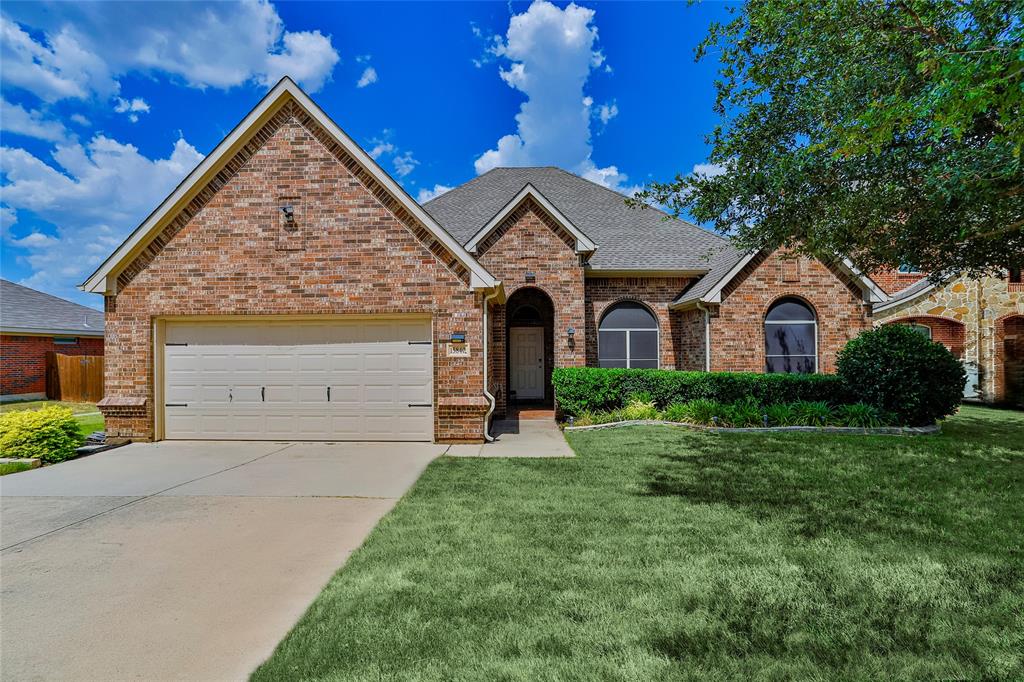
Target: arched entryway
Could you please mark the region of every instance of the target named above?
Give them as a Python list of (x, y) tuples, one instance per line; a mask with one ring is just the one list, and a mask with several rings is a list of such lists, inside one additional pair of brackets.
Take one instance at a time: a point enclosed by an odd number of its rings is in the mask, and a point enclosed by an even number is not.
[(548, 406), (553, 405), (553, 393), (551, 378), (554, 361), (554, 307), (551, 299), (541, 288), (525, 287), (517, 290), (509, 297), (506, 306), (506, 344), (507, 354), (506, 365), (508, 372), (507, 386), (508, 404), (513, 407), (525, 405)]
[(1024, 408), (1024, 316), (1014, 315), (1002, 319), (997, 322), (996, 337), (997, 364), (996, 399), (1020, 408)]

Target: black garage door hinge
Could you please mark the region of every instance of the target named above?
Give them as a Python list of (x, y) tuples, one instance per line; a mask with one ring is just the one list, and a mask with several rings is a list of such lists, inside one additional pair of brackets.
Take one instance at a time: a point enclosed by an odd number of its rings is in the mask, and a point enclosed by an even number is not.
[(165, 407), (186, 407), (189, 405), (186, 403), (165, 403)]
[(432, 407), (432, 403), (410, 403), (409, 402), (408, 407)]
[(408, 345), (431, 345), (432, 341), (407, 341)]
[(165, 346), (187, 346), (190, 344), (186, 343), (165, 343)]

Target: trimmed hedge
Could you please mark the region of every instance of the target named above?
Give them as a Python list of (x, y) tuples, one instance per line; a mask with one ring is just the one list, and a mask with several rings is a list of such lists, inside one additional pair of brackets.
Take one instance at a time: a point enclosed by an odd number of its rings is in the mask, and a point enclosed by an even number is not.
[(567, 416), (577, 417), (586, 412), (610, 411), (624, 407), (632, 396), (646, 393), (660, 410), (674, 403), (684, 403), (698, 399), (708, 399), (723, 403), (732, 403), (750, 397), (764, 405), (810, 401), (822, 401), (834, 406), (850, 402), (843, 380), (835, 375), (809, 374), (775, 374), (681, 371), (646, 369), (613, 369), (586, 367), (554, 368), (552, 380), (559, 409)]

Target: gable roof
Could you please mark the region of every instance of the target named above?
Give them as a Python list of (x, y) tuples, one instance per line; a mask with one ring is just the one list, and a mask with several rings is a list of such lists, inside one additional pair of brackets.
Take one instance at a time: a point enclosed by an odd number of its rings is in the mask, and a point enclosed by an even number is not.
[(735, 252), (726, 239), (687, 222), (669, 217), (657, 208), (635, 209), (628, 207), (622, 194), (555, 167), (523, 167), (519, 168), (496, 168), (426, 203), (423, 207), (457, 239), (466, 245), (528, 185), (552, 204), (580, 232), (587, 236), (597, 247), (589, 262), (593, 271), (675, 271), (699, 274), (706, 272), (722, 251)]
[[(707, 304), (718, 304), (722, 302), (722, 294), (727, 285), (755, 258), (763, 251), (752, 251), (744, 253), (735, 250), (731, 256), (724, 252), (705, 276), (686, 291), (669, 306), (673, 308), (685, 308), (698, 303)], [(835, 262), (836, 266), (847, 274), (861, 289), (865, 302), (878, 304), (885, 301), (889, 298), (879, 286), (869, 277), (858, 269), (848, 258), (842, 257)]]
[(135, 230), (79, 288), (85, 291), (100, 293), (116, 292), (116, 275), (139, 254), (166, 225), (248, 141), (253, 134), (286, 103), (293, 101), (304, 110), (350, 155), (435, 237), (444, 245), (469, 272), (472, 288), (497, 288), (500, 284), (478, 261), (468, 254), (459, 241), (455, 239), (337, 125), (287, 76), (279, 81), (256, 106)]
[[(914, 300), (933, 290), (936, 286), (936, 283), (926, 277), (889, 296), (888, 299), (875, 304), (873, 310), (875, 312), (880, 312)], [(943, 282), (949, 278), (943, 278)]]
[(531, 184), (527, 183), (518, 194), (517, 194), (475, 234), (470, 239), (464, 246), (471, 254), (477, 254), (479, 246), (522, 202), (530, 198), (535, 201), (546, 211), (570, 234), (575, 238), (575, 250), (577, 254), (594, 252), (597, 247), (591, 239), (578, 228), (574, 224)]
[(104, 336), (104, 313), (100, 311), (23, 286), (4, 279), (0, 279), (0, 327), (4, 332), (80, 336)]

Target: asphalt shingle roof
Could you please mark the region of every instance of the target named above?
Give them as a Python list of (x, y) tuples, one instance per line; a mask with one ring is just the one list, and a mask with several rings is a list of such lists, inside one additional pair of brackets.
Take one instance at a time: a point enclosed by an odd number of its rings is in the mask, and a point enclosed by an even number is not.
[(424, 204), (424, 208), (450, 233), (464, 245), (527, 184), (531, 184), (578, 228), (598, 245), (590, 261), (591, 268), (611, 270), (706, 270), (725, 260), (731, 261), (726, 270), (742, 256), (726, 239), (684, 221), (667, 217), (665, 213), (651, 208), (643, 210), (627, 207), (621, 194), (556, 167), (523, 167), (519, 168), (496, 168)]
[(0, 278), (0, 327), (5, 331), (16, 331), (84, 335), (102, 335), (104, 330), (104, 313)]

